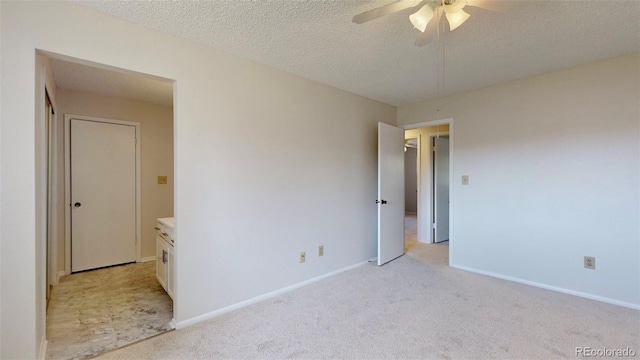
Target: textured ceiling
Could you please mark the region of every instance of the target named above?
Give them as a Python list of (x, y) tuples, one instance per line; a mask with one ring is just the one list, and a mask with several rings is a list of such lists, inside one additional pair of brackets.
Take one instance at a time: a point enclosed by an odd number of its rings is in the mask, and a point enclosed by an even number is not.
[(640, 1), (519, 1), (519, 6), (508, 12), (493, 12), (467, 6), (464, 10), (471, 14), (470, 19), (454, 32), (445, 32), (441, 38), (423, 47), (413, 45), (417, 33), (408, 20), (410, 9), (360, 25), (351, 22), (354, 15), (394, 1), (339, 1), (306, 0), (266, 1), (78, 1), (81, 5), (167, 33), (185, 38), (320, 82), (393, 105), (402, 105), (474, 89), (640, 51)]
[(64, 89), (91, 93), (171, 106), (173, 102), (173, 82), (159, 80), (149, 77), (130, 73), (118, 72), (78, 64), (51, 58), (51, 65), (57, 87)]

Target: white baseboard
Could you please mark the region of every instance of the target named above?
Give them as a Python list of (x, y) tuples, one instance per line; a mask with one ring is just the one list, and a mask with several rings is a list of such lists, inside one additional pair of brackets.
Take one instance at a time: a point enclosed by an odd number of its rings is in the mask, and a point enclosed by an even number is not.
[(40, 342), (40, 345), (38, 355), (38, 360), (44, 360), (46, 359), (47, 347), (48, 343), (46, 337), (43, 336)]
[(640, 310), (640, 304), (635, 304), (608, 298), (585, 293), (562, 288), (552, 286), (544, 284), (521, 279), (507, 276), (491, 272), (484, 271), (469, 267), (456, 265), (450, 265), (451, 267), (466, 271), (501, 279), (523, 284), (549, 290), (584, 298), (601, 302), (638, 310)]
[(235, 310), (257, 303), (294, 290), (325, 279), (339, 274), (361, 266), (370, 262), (369, 261), (365, 261), (316, 277), (290, 286), (262, 295), (242, 302), (219, 309), (196, 317), (175, 323), (175, 328), (180, 329), (214, 318)]
[(153, 261), (157, 258), (154, 256), (149, 256), (151, 257), (146, 257), (142, 258), (139, 260), (137, 261), (141, 263), (144, 262)]
[(67, 275), (65, 271), (63, 270), (59, 271), (58, 271), (56, 275), (57, 276), (56, 283), (57, 284), (59, 283), (61, 278)]

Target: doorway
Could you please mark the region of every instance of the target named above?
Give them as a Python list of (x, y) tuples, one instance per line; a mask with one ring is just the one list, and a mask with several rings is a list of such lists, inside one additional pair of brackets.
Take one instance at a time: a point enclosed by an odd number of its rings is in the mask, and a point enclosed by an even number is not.
[(418, 176), (419, 172), (418, 151), (418, 138), (406, 138), (404, 147), (405, 167), (405, 243), (405, 252), (409, 251), (417, 244), (417, 225), (418, 203)]
[[(172, 329), (174, 303), (156, 278), (156, 218), (173, 217), (173, 155), (174, 114), (173, 109), (173, 81), (143, 75), (54, 54), (47, 53), (45, 62), (49, 85), (55, 89), (53, 102), (59, 115), (52, 128), (54, 142), (60, 145), (54, 152), (56, 186), (49, 192), (57, 211), (51, 222), (58, 225), (56, 238), (50, 246), (57, 255), (57, 264), (51, 266), (51, 275), (59, 280), (51, 290), (49, 306), (46, 313), (47, 355), (51, 358), (86, 358)], [(76, 175), (79, 170), (94, 180), (83, 192)], [(91, 219), (78, 230), (84, 210), (95, 211)], [(110, 207), (105, 204), (121, 197), (127, 198), (128, 202)], [(120, 130), (119, 142), (112, 142), (113, 129)], [(76, 242), (83, 231), (86, 244)], [(121, 174), (121, 165), (125, 164), (128, 170)], [(81, 259), (89, 259), (88, 264), (82, 264)], [(122, 215), (126, 220), (112, 218)], [(84, 139), (84, 148), (78, 141)]]
[[(405, 193), (406, 203), (405, 212), (406, 216), (405, 221), (406, 226), (405, 239), (415, 239), (414, 244), (426, 244), (445, 243), (451, 240), (450, 198), (451, 190), (450, 186), (452, 175), (450, 171), (453, 159), (450, 155), (450, 150), (452, 139), (452, 118), (439, 121), (416, 124), (405, 126)], [(416, 206), (412, 208), (410, 199), (415, 199)], [(412, 242), (408, 241), (408, 251)]]

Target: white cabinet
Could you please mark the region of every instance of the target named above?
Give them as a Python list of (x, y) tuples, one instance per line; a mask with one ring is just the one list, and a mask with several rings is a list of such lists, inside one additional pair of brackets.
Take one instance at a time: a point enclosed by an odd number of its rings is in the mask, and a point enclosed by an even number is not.
[(173, 237), (173, 218), (162, 218), (158, 220), (156, 228), (157, 232), (156, 241), (156, 277), (169, 296), (173, 299), (173, 295), (175, 287), (174, 274), (174, 244), (175, 240)]
[(166, 289), (169, 296), (173, 299), (174, 289), (175, 289), (174, 272), (174, 246), (170, 245), (167, 250), (168, 251), (167, 255), (168, 259), (167, 266), (167, 285)]
[(157, 252), (156, 261), (156, 276), (159, 282), (166, 291), (167, 287), (167, 273), (166, 254), (168, 245), (164, 239), (158, 234), (156, 237), (156, 254)]

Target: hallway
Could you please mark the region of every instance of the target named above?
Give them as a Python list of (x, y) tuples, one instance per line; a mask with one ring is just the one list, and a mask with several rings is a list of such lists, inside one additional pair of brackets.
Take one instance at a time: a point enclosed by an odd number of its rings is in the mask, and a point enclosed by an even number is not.
[(428, 259), (433, 264), (449, 266), (449, 241), (445, 241), (437, 244), (428, 244), (417, 242), (417, 214), (413, 213), (405, 213), (405, 255), (420, 258)]
[(155, 276), (155, 261), (129, 264), (72, 274), (64, 278), (53, 288), (47, 314), (47, 336), (48, 342), (47, 359), (85, 359), (156, 335), (171, 330), (170, 322), (173, 317), (173, 304), (171, 299), (159, 284)]

